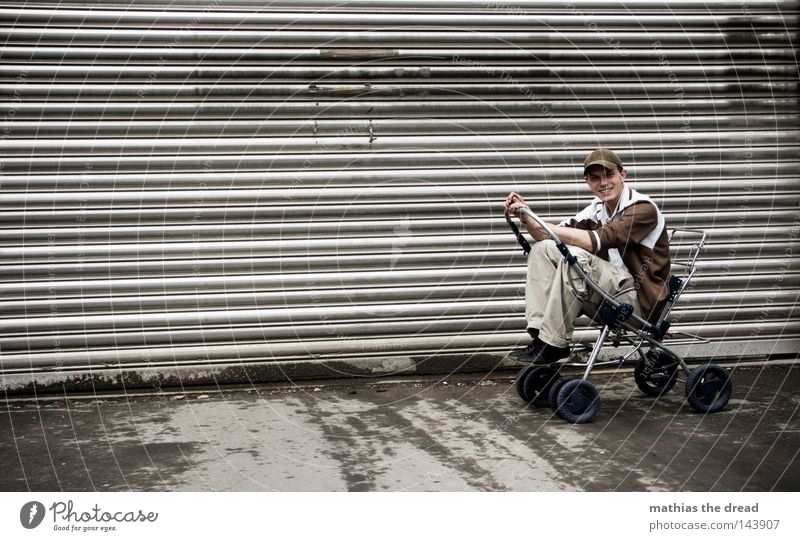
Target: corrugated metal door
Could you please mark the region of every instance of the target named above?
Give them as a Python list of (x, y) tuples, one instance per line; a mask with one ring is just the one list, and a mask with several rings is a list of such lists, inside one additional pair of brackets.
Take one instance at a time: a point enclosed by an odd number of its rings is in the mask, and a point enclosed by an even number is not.
[(582, 158), (595, 146), (615, 147), (626, 160), (635, 186), (661, 202), (670, 225), (709, 228), (713, 237), (695, 286), (675, 314), (678, 327), (713, 339), (689, 355), (763, 355), (798, 351), (798, 130), (797, 2), (663, 1), (484, 2), (468, 1), (272, 2), (235, 1), (105, 2), (5, 2), (2, 15), (2, 211), (0, 215), (0, 342), (5, 390), (69, 383), (72, 387), (246, 380), (258, 378), (410, 372), (493, 367), (509, 347), (522, 340), (524, 259), (505, 226), (499, 201), (511, 189), (527, 194), (541, 214), (556, 220), (576, 212), (590, 197), (579, 176)]

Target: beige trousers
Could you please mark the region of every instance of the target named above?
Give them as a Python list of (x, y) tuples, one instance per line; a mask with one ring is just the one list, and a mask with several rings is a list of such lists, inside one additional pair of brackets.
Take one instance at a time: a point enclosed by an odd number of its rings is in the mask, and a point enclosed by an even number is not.
[[(526, 317), (528, 328), (538, 329), (540, 340), (557, 347), (567, 347), (573, 335), (575, 319), (582, 313), (594, 318), (602, 298), (591, 289), (567, 263), (552, 239), (534, 243), (528, 258), (526, 289)], [(622, 290), (634, 286), (634, 280), (630, 273), (580, 248), (569, 246), (570, 250), (584, 270), (603, 290), (613, 295)], [(633, 305), (635, 313), (642, 316), (635, 289), (616, 298)]]

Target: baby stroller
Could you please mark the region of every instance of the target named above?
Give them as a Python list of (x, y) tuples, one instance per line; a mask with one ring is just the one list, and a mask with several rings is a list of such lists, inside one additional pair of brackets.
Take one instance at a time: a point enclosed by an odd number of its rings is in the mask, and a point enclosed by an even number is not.
[[(670, 276), (668, 299), (657, 321), (652, 324), (633, 313), (633, 307), (616, 299), (620, 294), (630, 291), (607, 292), (601, 289), (584, 271), (575, 257), (547, 224), (528, 208), (520, 208), (519, 212), (527, 214), (543, 228), (554, 241), (570, 267), (602, 300), (594, 320), (602, 325), (599, 336), (593, 346), (579, 345), (573, 347), (569, 358), (559, 362), (558, 368), (547, 366), (527, 366), (519, 372), (515, 384), (518, 394), (526, 403), (536, 407), (550, 406), (561, 418), (573, 423), (585, 423), (590, 421), (598, 411), (600, 403), (598, 390), (587, 380), (594, 367), (620, 366), (635, 355), (639, 356), (634, 368), (634, 380), (641, 391), (648, 396), (658, 397), (672, 389), (681, 374), (685, 377), (685, 389), (687, 400), (696, 411), (704, 413), (717, 412), (726, 406), (732, 394), (732, 384), (727, 370), (715, 364), (707, 363), (690, 370), (682, 358), (670, 347), (698, 343), (708, 343), (700, 337), (681, 332), (669, 332), (670, 324), (667, 320), (670, 311), (690, 282), (696, 271), (696, 262), (708, 238), (707, 232), (693, 229), (677, 229), (670, 232), (670, 242), (674, 238), (689, 239), (688, 251), (684, 258), (672, 261), (672, 266), (683, 269), (682, 276)], [(607, 361), (598, 361), (599, 352), (608, 340), (616, 347), (625, 344), (630, 347), (624, 354)], [(506, 211), (505, 218), (526, 255), (530, 252), (530, 245)], [(583, 368), (583, 377), (570, 376), (562, 377), (558, 371), (563, 367)], [(575, 359), (587, 351), (589, 355), (585, 363)]]

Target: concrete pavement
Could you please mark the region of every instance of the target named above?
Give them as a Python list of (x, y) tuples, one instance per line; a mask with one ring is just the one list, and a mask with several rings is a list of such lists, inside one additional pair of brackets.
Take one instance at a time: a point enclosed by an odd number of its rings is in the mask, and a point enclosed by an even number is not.
[(162, 491), (527, 491), (800, 491), (800, 367), (735, 368), (733, 398), (725, 411), (711, 415), (696, 414), (684, 403), (682, 383), (660, 400), (644, 397), (636, 388), (629, 370), (591, 375), (602, 397), (601, 410), (591, 424), (570, 425), (548, 410), (525, 407), (514, 391), (514, 372), (403, 379), (356, 379), (310, 383), (255, 386), (248, 388), (165, 390), (108, 395), (8, 399), (3, 405), (0, 432), (3, 491), (157, 490)]

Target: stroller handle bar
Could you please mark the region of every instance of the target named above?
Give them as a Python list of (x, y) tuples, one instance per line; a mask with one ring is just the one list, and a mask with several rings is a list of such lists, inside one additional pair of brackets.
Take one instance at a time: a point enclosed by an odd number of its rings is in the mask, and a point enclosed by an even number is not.
[[(624, 304), (603, 289), (586, 273), (568, 247), (558, 236), (551, 227), (529, 208), (523, 207), (518, 209), (517, 213), (526, 215), (533, 219), (548, 235), (555, 242), (557, 247), (569, 265), (587, 285), (594, 292), (616, 311), (626, 310)], [(656, 326), (633, 313), (631, 306), (627, 305), (630, 312), (626, 313), (625, 319), (630, 320), (636, 325), (644, 329), (659, 331)], [(505, 211), (505, 217), (527, 255), (530, 250), (530, 246), (511, 219), (508, 211)]]

